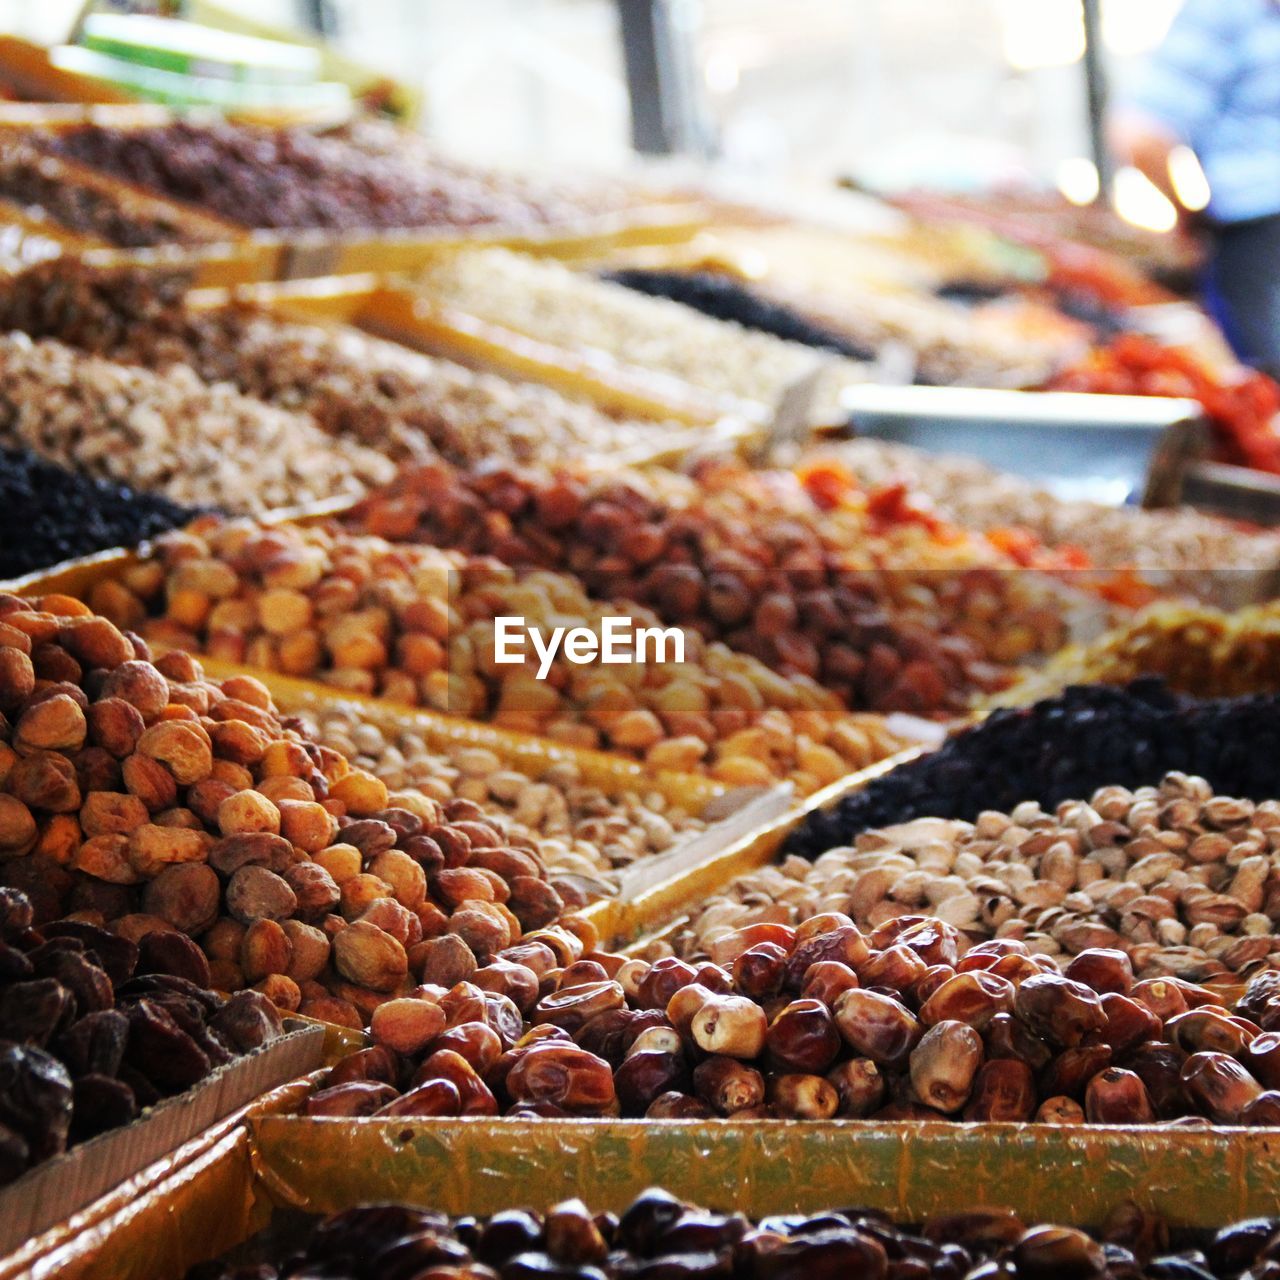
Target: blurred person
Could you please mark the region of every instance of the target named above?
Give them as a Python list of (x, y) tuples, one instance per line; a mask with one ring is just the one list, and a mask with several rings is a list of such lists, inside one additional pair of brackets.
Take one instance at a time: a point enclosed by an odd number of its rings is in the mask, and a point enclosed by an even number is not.
[[(1185, 0), (1161, 46), (1150, 58), (1129, 94), (1123, 95), (1111, 122), (1111, 143), (1122, 160), (1135, 166), (1175, 205), (1182, 226), (1207, 233), (1211, 251), (1206, 284), (1207, 301), (1240, 359), (1280, 374), (1280, 0)], [(1211, 195), (1208, 208), (1199, 215), (1183, 206), (1170, 174), (1170, 154), (1181, 144), (1193, 150), (1208, 180)]]

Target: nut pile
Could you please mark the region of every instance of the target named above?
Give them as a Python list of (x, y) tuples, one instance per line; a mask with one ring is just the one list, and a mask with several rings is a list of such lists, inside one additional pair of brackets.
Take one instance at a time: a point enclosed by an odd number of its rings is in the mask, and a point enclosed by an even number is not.
[(186, 523), (198, 513), (157, 495), (135, 492), (125, 486), (92, 479), (48, 462), (27, 450), (0, 449), (0, 579), (15, 577), (75, 557), (115, 547), (130, 547), (163, 531)]
[(24, 145), (7, 142), (0, 146), (0, 196), (27, 208), (36, 210), (70, 231), (95, 236), (119, 248), (144, 248), (168, 243), (199, 244), (212, 242), (213, 237), (158, 203), (84, 183), (56, 157), (45, 155)]
[(1011, 681), (1013, 664), (1034, 653), (1055, 650), (1065, 637), (1051, 582), (1031, 573), (1016, 573), (961, 537), (944, 539), (907, 515), (846, 505), (824, 510), (794, 476), (727, 461), (701, 465), (692, 479), (661, 472), (613, 468), (603, 474), (493, 466), (466, 474), (437, 463), (403, 472), (391, 488), (372, 495), (345, 520), (356, 531), (494, 556), (515, 567), (569, 571), (600, 601), (635, 601), (663, 618), (756, 657), (775, 671), (815, 679), (853, 708), (943, 716), (964, 712), (976, 692), (994, 690)]
[(332, 439), (309, 418), (249, 399), (224, 384), (205, 384), (191, 369), (176, 365), (159, 374), (90, 356), (53, 340), (11, 334), (0, 336), (0, 443), (27, 447), (55, 461), (98, 477), (162, 493), (174, 501), (197, 505), (214, 505), (236, 511), (261, 511), (345, 495), (356, 497), (369, 485), (387, 483), (395, 467), (381, 455), (350, 441)]
[[(676, 302), (639, 295), (622, 286), (579, 275), (560, 264), (494, 248), (435, 256), (419, 279), (423, 297), (569, 351), (589, 353), (612, 364), (675, 380), (731, 402), (752, 401), (773, 406), (789, 385), (812, 371), (819, 357), (812, 349), (696, 313)], [(864, 380), (864, 369), (850, 360), (833, 357), (827, 379), (833, 387)]]
[(540, 227), (598, 211), (581, 190), (575, 196), (529, 180), (518, 181), (438, 157), (426, 161), (420, 152), (410, 164), (398, 151), (376, 148), (355, 138), (319, 134), (303, 128), (270, 128), (225, 122), (181, 122), (132, 130), (90, 125), (46, 136), (39, 143), (52, 154), (66, 156), (171, 197), (195, 204), (242, 225), (258, 228), (325, 228), (339, 230), (483, 226)]
[[(543, 681), (530, 645), (523, 665), (496, 665), (494, 622), (496, 616), (522, 617), (530, 627), (583, 625), (598, 630), (611, 611), (590, 601), (575, 580), (547, 572), (520, 577), (498, 562), (349, 534), (333, 525), (269, 526), (204, 516), (187, 529), (157, 538), (150, 559), (90, 592), (95, 610), (161, 644), (295, 676), (317, 678), (337, 688), (422, 705), (510, 729), (544, 734), (573, 746), (618, 750), (660, 769), (704, 770), (729, 785), (764, 785), (788, 776), (808, 791), (897, 751), (903, 745), (880, 716), (847, 714), (832, 695), (807, 679), (779, 675), (752, 658), (687, 633), (684, 664), (651, 661), (610, 666), (571, 664), (561, 652)], [(643, 610), (627, 609), (645, 627), (657, 621)]]
[(1105, 1124), (1176, 1121), (1199, 1116), (1221, 1124), (1280, 1124), (1280, 973), (1271, 970), (1254, 979), (1233, 1012), (1214, 991), (1175, 977), (1137, 980), (1123, 951), (1084, 949), (1063, 968), (1012, 937), (978, 943), (963, 953), (962, 933), (945, 922), (916, 915), (895, 917), (865, 936), (848, 915), (828, 911), (797, 924), (761, 923), (721, 935), (700, 964), (667, 955), (652, 961), (593, 951), (593, 931), (544, 930), (455, 985), (425, 983), (408, 999), (381, 1004), (370, 1023), (375, 1045), (343, 1060), (307, 1104), (308, 1115), (458, 1116), (475, 1115), (830, 1119), (1027, 1121)]
[(400, 789), (416, 789), (447, 808), (454, 799), (480, 805), (486, 822), (501, 818), (508, 843), (515, 835), (536, 846), (554, 887), (566, 876), (604, 877), (643, 858), (668, 851), (683, 838), (705, 828), (706, 823), (670, 802), (660, 791), (611, 795), (582, 781), (579, 766), (572, 760), (557, 761), (535, 776), (504, 763), (497, 753), (483, 746), (454, 747), (445, 752), (433, 751), (421, 735), (408, 726), (387, 732), (362, 717), (361, 709), (337, 704), (313, 718), (302, 717), (307, 737), (341, 752), (355, 766), (379, 777), (389, 787), (393, 804)]
[(135, 942), (155, 933), (195, 937), (208, 956), (212, 985), (229, 992), (251, 984), (282, 1008), (358, 1027), (381, 999), (412, 986), (424, 938), (447, 948), (457, 964), (474, 964), (561, 915), (565, 900), (549, 883), (534, 844), (512, 833), (509, 844), (475, 804), (455, 798), (446, 808), (418, 792), (401, 793), (393, 807), (385, 783), (281, 722), (262, 683), (242, 675), (214, 685), (189, 655), (172, 651), (151, 662), (146, 644), (66, 596), (43, 597), (38, 603), (0, 595), (0, 881), (28, 894), (38, 926), (70, 912)]
[(15, 889), (0, 889), (0, 1120), (0, 1186), (77, 1143), (131, 1122), (143, 1108), (194, 1086), (216, 1068), (279, 1037), (282, 1028), (279, 1012), (258, 992), (243, 992), (228, 998), (209, 990), (209, 966), (200, 948), (183, 935), (151, 933), (137, 942), (76, 918), (36, 927), (31, 902)]
[(1030, 800), (1008, 814), (987, 810), (973, 823), (931, 817), (860, 834), (851, 848), (831, 849), (811, 864), (799, 858), (741, 877), (702, 907), (680, 946), (686, 954), (704, 954), (718, 936), (750, 923), (780, 920), (791, 923), (825, 910), (846, 911), (862, 928), (873, 928), (899, 915), (927, 913), (960, 928), (969, 940), (993, 937), (1021, 939), (1037, 954), (1063, 956), (1094, 946), (1125, 950), (1139, 977), (1179, 976), (1199, 981), (1280, 966), (1280, 872), (1280, 802), (1243, 800), (1214, 794), (1203, 779), (1170, 773), (1157, 787), (1103, 787), (1085, 801), (1064, 801), (1050, 814)]
[(506, 379), (412, 351), (351, 329), (293, 323), (252, 307), (187, 308), (182, 305), (183, 280), (175, 275), (127, 269), (92, 269), (65, 258), (21, 273), (0, 298), (0, 326), (59, 340), (118, 361), (159, 372), (175, 364), (189, 365), (206, 383), (230, 383), (244, 394), (291, 412), (308, 414), (329, 434), (350, 438), (397, 461), (422, 461), (438, 455), (463, 466), (501, 457), (521, 464), (544, 458), (616, 457), (618, 452), (650, 449), (656, 432), (664, 437), (681, 429), (678, 424), (612, 417), (586, 401), (572, 400), (548, 387)]
[(513, 1208), (479, 1221), (470, 1218), (452, 1223), (442, 1214), (418, 1208), (382, 1205), (352, 1208), (316, 1224), (300, 1253), (287, 1261), (240, 1267), (216, 1262), (193, 1268), (186, 1280), (289, 1280), (322, 1275), (330, 1280), (379, 1280), (394, 1274), (466, 1275), (477, 1280), (537, 1280), (551, 1275), (567, 1280), (658, 1280), (673, 1276), (722, 1280), (798, 1280), (802, 1277), (844, 1276), (872, 1280), (908, 1275), (948, 1280), (996, 1275), (1013, 1280), (1124, 1275), (1139, 1280), (1184, 1276), (1201, 1280), (1264, 1280), (1280, 1241), (1280, 1220), (1253, 1219), (1224, 1227), (1215, 1233), (1170, 1233), (1164, 1221), (1129, 1204), (1116, 1211), (1096, 1237), (1074, 1227), (1025, 1223), (1009, 1209), (984, 1208), (936, 1217), (915, 1226), (893, 1222), (881, 1212), (846, 1209), (769, 1217), (754, 1223), (739, 1213), (709, 1212), (654, 1187), (639, 1194), (621, 1214), (591, 1212), (581, 1200), (564, 1201), (541, 1214)]
[(956, 818), (973, 822), (986, 810), (1009, 812), (1026, 800), (1050, 807), (1112, 785), (1134, 788), (1156, 784), (1165, 773), (1178, 771), (1202, 777), (1220, 794), (1261, 799), (1280, 796), (1280, 699), (1273, 695), (1199, 701), (1173, 693), (1157, 679), (1141, 679), (1123, 687), (1075, 686), (1029, 707), (998, 709), (977, 725), (952, 736), (939, 749), (874, 780), (827, 811), (813, 814), (790, 836), (786, 850), (810, 858), (853, 841), (862, 832), (920, 818)]
[(928, 500), (943, 518), (972, 529), (988, 531), (1027, 530), (1050, 547), (1079, 546), (1099, 568), (1131, 568), (1166, 573), (1179, 589), (1207, 598), (1238, 585), (1243, 575), (1270, 571), (1280, 564), (1280, 536), (1273, 532), (1245, 532), (1228, 521), (1187, 509), (1148, 511), (1059, 498), (1024, 479), (997, 470), (974, 459), (930, 453), (897, 444), (869, 439), (851, 441), (821, 450), (825, 456), (838, 455), (869, 487), (905, 481), (913, 494)]

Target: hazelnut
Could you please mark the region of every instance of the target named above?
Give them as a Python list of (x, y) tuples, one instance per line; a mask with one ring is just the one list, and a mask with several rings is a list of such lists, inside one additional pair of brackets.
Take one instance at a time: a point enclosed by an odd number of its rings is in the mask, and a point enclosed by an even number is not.
[(218, 828), (224, 836), (252, 833), (280, 834), (281, 826), (281, 810), (258, 791), (244, 790), (227, 797), (220, 805), (217, 814)]
[(408, 963), (405, 949), (397, 940), (370, 923), (358, 920), (350, 924), (333, 939), (333, 959), (338, 972), (354, 984), (376, 991), (393, 991), (408, 974)]
[(249, 926), (242, 941), (240, 952), (240, 965), (247, 982), (252, 984), (271, 974), (284, 974), (288, 972), (293, 958), (293, 948), (291, 940), (280, 923), (270, 919), (257, 919)]
[(32, 809), (40, 809), (50, 812), (72, 812), (80, 807), (81, 795), (75, 769), (71, 761), (61, 754), (43, 751), (35, 751), (15, 762), (9, 774), (6, 785), (11, 794)]
[(143, 907), (147, 913), (163, 919), (185, 934), (196, 935), (210, 928), (217, 918), (221, 895), (221, 887), (216, 873), (202, 862), (187, 862), (167, 866), (147, 885), (143, 893)]
[(12, 795), (0, 794), (0, 860), (22, 856), (30, 851), (37, 839), (37, 824), (27, 805)]
[(160, 721), (145, 731), (137, 743), (136, 754), (160, 762), (166, 766), (180, 785), (189, 785), (208, 775), (212, 767), (212, 751), (208, 735), (199, 725), (186, 721)]
[(64, 694), (59, 694), (29, 706), (18, 719), (14, 732), (13, 745), (22, 754), (32, 751), (77, 751), (84, 744), (88, 728), (84, 712), (75, 700)]
[(205, 832), (182, 827), (161, 826), (155, 823), (144, 823), (128, 834), (128, 856), (133, 868), (145, 877), (157, 876), (166, 866), (182, 863), (204, 862), (210, 841)]
[(297, 920), (287, 919), (282, 922), (282, 927), (292, 947), (291, 957), (286, 974), (300, 984), (319, 978), (327, 966), (330, 958), (331, 943), (322, 930)]
[(146, 729), (143, 713), (130, 703), (120, 698), (106, 697), (92, 705), (88, 713), (89, 737), (94, 744), (105, 749), (118, 759), (123, 759), (134, 752), (138, 740)]
[(341, 896), (339, 888), (324, 867), (315, 862), (305, 861), (293, 864), (282, 872), (284, 879), (296, 896), (296, 914), (304, 920), (315, 920), (331, 912), (338, 904)]
[(247, 925), (260, 918), (278, 920), (292, 915), (297, 908), (297, 899), (292, 889), (282, 877), (261, 866), (251, 865), (242, 867), (233, 874), (226, 889), (226, 906), (231, 915)]
[(151, 719), (159, 715), (169, 703), (169, 682), (151, 662), (130, 660), (124, 662), (108, 673), (103, 683), (100, 696), (104, 699), (118, 699), (130, 704), (139, 711), (145, 719)]

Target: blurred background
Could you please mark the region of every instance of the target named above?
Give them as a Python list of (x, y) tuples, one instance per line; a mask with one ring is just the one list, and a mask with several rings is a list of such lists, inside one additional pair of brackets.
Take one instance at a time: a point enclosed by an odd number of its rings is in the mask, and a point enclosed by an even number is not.
[[(794, 180), (844, 175), (875, 188), (981, 189), (1007, 184), (1057, 188), (1074, 201), (1087, 202), (1098, 190), (1091, 157), (1086, 90), (1084, 5), (1074, 0), (791, 0), (526, 0), (225, 0), (187, 8), (225, 13), (252, 29), (320, 29), (336, 49), (418, 91), (416, 123), (449, 150), (494, 162), (618, 169), (635, 155), (623, 20), (649, 10), (666, 33), (666, 120), (642, 145), (717, 162), (724, 174)], [(1140, 58), (1162, 40), (1180, 0), (1098, 0), (1101, 64), (1113, 86), (1122, 86)], [(64, 38), (82, 7), (80, 0), (0, 0), (0, 30), (48, 44)], [(1117, 175), (1117, 206), (1130, 221), (1158, 229), (1172, 224), (1173, 209), (1131, 169)]]

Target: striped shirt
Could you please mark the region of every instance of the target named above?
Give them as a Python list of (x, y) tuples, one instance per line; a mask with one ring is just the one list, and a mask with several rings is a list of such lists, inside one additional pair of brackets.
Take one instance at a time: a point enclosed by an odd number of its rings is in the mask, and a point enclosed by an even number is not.
[(1128, 105), (1164, 123), (1197, 154), (1212, 191), (1209, 213), (1220, 222), (1236, 222), (1280, 213), (1280, 3), (1275, 0), (1186, 0), (1161, 47), (1148, 62), (1127, 99)]

